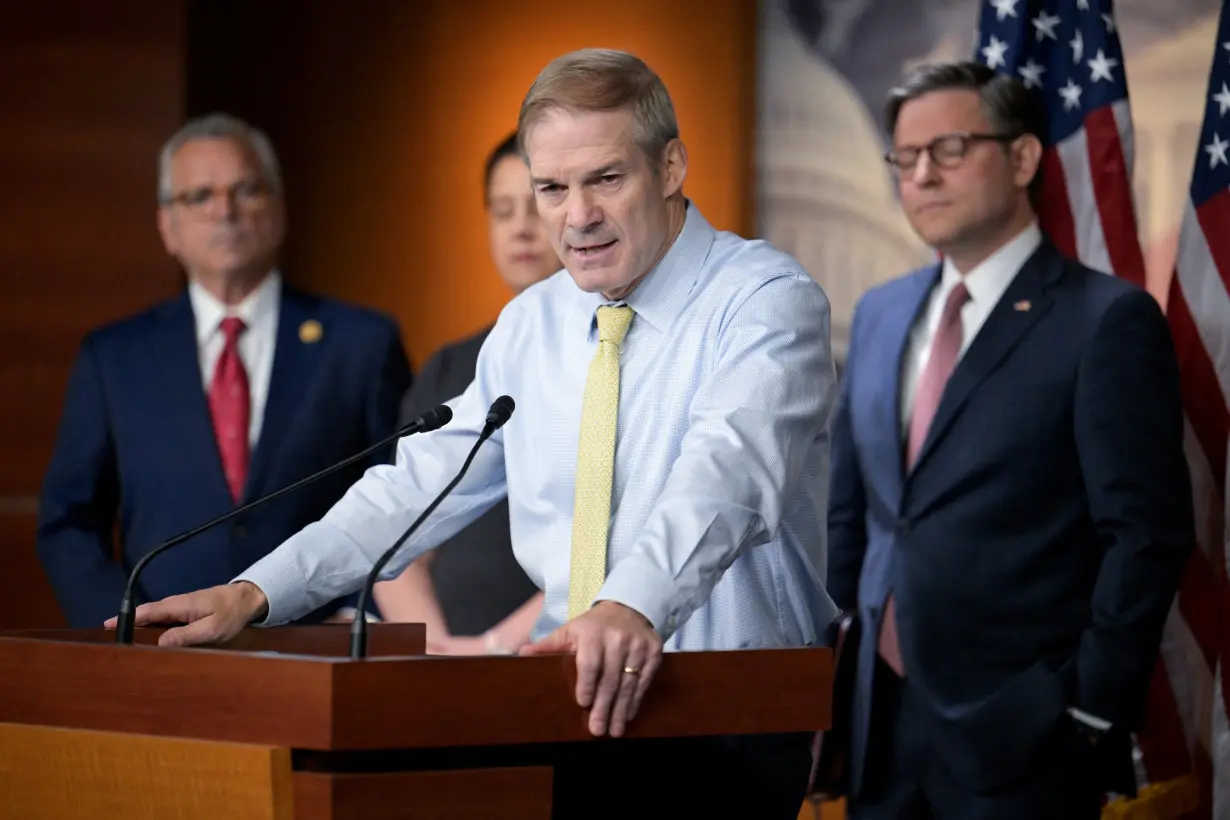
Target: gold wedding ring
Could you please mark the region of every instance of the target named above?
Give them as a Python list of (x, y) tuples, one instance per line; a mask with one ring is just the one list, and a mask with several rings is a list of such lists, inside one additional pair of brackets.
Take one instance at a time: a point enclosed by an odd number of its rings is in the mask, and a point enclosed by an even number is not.
[(633, 676), (639, 675), (640, 670), (634, 667), (625, 666), (623, 670), (625, 674)]

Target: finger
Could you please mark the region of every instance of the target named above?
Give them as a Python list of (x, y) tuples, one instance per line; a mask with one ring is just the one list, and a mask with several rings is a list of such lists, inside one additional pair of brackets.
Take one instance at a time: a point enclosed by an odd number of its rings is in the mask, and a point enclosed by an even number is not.
[(628, 641), (623, 634), (613, 630), (600, 632), (597, 640), (601, 653), (601, 672), (591, 708), (589, 726), (592, 735), (599, 736), (606, 734), (610, 721), (611, 711), (619, 690), (628, 652)]
[(228, 637), (220, 627), (218, 615), (210, 615), (179, 627), (173, 628), (166, 631), (159, 637), (158, 645), (164, 647), (173, 647), (197, 645), (215, 642)]
[(525, 645), (519, 651), (519, 655), (528, 656), (563, 653), (570, 650), (573, 642), (566, 627), (561, 627), (539, 641)]
[(577, 678), (575, 695), (578, 705), (584, 708), (591, 708), (594, 702), (603, 666), (601, 632), (582, 632), (576, 639), (575, 647)]
[[(619, 737), (623, 735), (625, 728), (633, 713), (633, 705), (647, 654), (647, 649), (634, 644), (627, 657), (619, 668), (621, 673), (616, 696), (611, 710), (609, 732), (612, 737)], [(631, 674), (627, 669), (642, 670)]]
[(141, 626), (156, 623), (185, 623), (195, 620), (198, 613), (198, 607), (179, 596), (173, 596), (160, 601), (142, 604), (134, 611), (134, 625)]
[(642, 665), (640, 673), (637, 677), (637, 684), (630, 704), (629, 721), (635, 718), (639, 711), (642, 701), (650, 686), (662, 661), (662, 649), (660, 645), (654, 645)]
[(104, 628), (116, 628), (118, 621), (118, 616), (114, 616), (106, 620), (105, 620), (103, 624)]

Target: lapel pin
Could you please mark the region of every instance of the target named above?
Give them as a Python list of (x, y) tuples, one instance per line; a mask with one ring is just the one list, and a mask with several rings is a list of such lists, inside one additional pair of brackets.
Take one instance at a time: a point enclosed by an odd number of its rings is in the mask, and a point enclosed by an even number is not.
[(310, 344), (319, 341), (323, 334), (323, 330), (322, 325), (315, 319), (304, 321), (299, 328), (299, 337), (302, 342)]
[(1019, 312), (1028, 312), (1031, 308), (1031, 300), (1021, 300), (1014, 303), (1014, 309)]

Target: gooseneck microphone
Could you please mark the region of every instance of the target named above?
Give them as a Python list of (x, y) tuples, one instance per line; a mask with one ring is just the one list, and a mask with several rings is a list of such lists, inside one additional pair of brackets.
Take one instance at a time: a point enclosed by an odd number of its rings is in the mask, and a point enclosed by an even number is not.
[(354, 455), (278, 490), (232, 510), (225, 514), (178, 535), (160, 544), (140, 559), (133, 568), (129, 576), (117, 616), (116, 642), (120, 644), (132, 644), (135, 620), (134, 592), (139, 578), (146, 565), (155, 557), (205, 531), (245, 513), (265, 503), (325, 477), (366, 457), (405, 436), (417, 433), (429, 432), (445, 425), (452, 419), (452, 410), (446, 405), (439, 405), (375, 444)]
[(516, 407), (513, 399), (505, 394), (494, 401), (489, 410), (484, 427), (459, 472), (432, 502), (394, 543), (374, 564), (367, 577), (358, 599), (356, 616), (351, 625), (350, 644), (350, 660), (365, 659), (367, 650), (366, 607), (374, 585), (382, 570), (415, 531), (457, 485), (465, 475), (482, 444), (508, 421)]

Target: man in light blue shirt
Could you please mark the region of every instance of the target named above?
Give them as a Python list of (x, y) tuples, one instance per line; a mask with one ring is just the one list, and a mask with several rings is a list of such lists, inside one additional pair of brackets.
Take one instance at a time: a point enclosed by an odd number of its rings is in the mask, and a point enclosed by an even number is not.
[[(277, 625), (360, 586), (373, 564), (455, 475), (482, 430), (489, 407), (503, 393), (516, 399), (517, 413), (479, 451), (466, 476), (384, 570), (387, 579), (507, 496), (515, 555), (546, 595), (543, 614), (526, 653), (572, 652), (578, 660), (578, 702), (589, 709), (592, 734), (620, 736), (649, 685), (663, 651), (803, 646), (821, 642), (836, 611), (824, 589), (828, 451), (826, 424), (835, 393), (827, 297), (795, 260), (767, 244), (716, 231), (682, 193), (687, 159), (666, 89), (644, 62), (621, 52), (586, 50), (557, 59), (542, 72), (523, 104), (519, 131), (543, 220), (565, 270), (523, 292), (507, 306), (481, 349), (475, 381), (451, 403), (455, 418), (443, 429), (402, 440), (396, 464), (371, 468), (322, 519), (299, 532), (229, 585), (138, 608), (137, 622), (193, 621), (163, 634), (163, 644), (199, 643), (229, 637), (253, 620)], [(605, 580), (589, 609), (568, 620), (574, 509), (583, 395), (598, 342), (595, 316), (604, 304), (631, 307), (631, 322), (619, 354), (619, 390)], [(744, 789), (757, 818), (796, 816), (811, 765), (806, 737), (791, 737), (788, 752), (756, 753), (762, 772), (749, 776), (735, 764), (692, 761), (716, 778), (735, 777), (740, 786), (723, 786), (719, 807), (730, 809), (733, 790)]]

